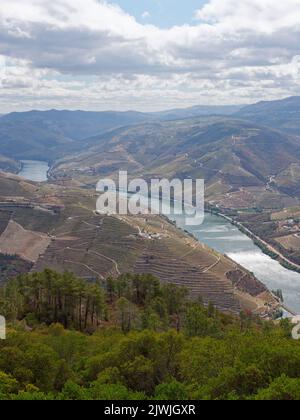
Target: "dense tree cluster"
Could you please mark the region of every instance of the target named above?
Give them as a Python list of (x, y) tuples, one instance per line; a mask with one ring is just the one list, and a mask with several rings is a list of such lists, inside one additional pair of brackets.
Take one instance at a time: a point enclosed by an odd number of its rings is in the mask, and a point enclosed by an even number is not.
[(10, 321), (20, 320), (25, 318), (29, 321), (35, 320), (39, 323), (44, 323), (48, 324), (57, 323), (63, 324), (65, 328), (75, 328), (81, 331), (89, 326), (98, 326), (102, 318), (105, 306), (105, 299), (103, 289), (96, 284), (91, 284), (77, 278), (72, 273), (65, 273), (61, 275), (50, 270), (46, 270), (42, 273), (37, 273), (18, 276), (16, 279), (12, 280), (5, 286), (1, 289), (2, 301), (2, 313)]
[(1, 290), (0, 309), (9, 319), (8, 338), (0, 343), (0, 399), (23, 400), (130, 400), (147, 399), (170, 400), (192, 399), (235, 400), (300, 400), (300, 343), (292, 339), (288, 320), (280, 323), (263, 322), (245, 315), (235, 317), (219, 313), (212, 304), (205, 308), (201, 302), (189, 302), (186, 290), (167, 285), (161, 285), (156, 278), (146, 275), (124, 275), (117, 279), (110, 279), (103, 285), (86, 283), (69, 274), (60, 275), (49, 270), (42, 273), (22, 276), (10, 282)]

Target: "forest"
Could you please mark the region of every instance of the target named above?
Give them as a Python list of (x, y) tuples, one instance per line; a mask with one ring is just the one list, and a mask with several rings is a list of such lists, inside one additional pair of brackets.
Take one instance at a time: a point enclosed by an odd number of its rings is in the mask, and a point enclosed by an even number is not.
[(300, 343), (292, 338), (290, 321), (264, 321), (245, 313), (235, 316), (218, 312), (212, 303), (205, 305), (200, 298), (196, 301), (191, 301), (186, 290), (167, 284), (161, 284), (157, 278), (149, 275), (123, 275), (116, 279), (110, 278), (100, 283), (89, 283), (69, 273), (60, 274), (46, 269), (43, 273), (21, 275), (0, 288), (0, 313), (6, 317), (8, 325), (7, 339), (0, 342), (0, 400), (300, 400)]

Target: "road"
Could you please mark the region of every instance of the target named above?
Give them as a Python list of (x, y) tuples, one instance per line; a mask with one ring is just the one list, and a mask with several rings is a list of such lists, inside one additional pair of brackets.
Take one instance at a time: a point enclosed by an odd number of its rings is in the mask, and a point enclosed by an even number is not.
[(297, 264), (293, 262), (286, 257), (279, 251), (274, 247), (256, 235), (242, 224), (242, 223), (234, 221), (234, 220), (227, 216), (223, 214), (219, 215), (224, 218), (230, 222), (230, 223), (234, 223), (237, 227), (243, 230), (247, 235), (256, 240), (266, 247), (268, 250), (277, 255), (280, 259), (284, 261), (290, 265), (296, 270), (300, 270), (300, 265)]

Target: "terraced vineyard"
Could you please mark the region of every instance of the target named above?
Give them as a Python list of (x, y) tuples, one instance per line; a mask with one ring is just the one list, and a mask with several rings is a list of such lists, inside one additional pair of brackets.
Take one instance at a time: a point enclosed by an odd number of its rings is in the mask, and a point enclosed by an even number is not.
[(208, 271), (208, 267), (204, 260), (201, 261), (201, 254), (199, 260), (199, 264), (193, 266), (189, 264), (182, 258), (174, 258), (166, 243), (151, 243), (145, 250), (143, 254), (136, 264), (134, 269), (135, 273), (150, 273), (159, 278), (164, 282), (186, 287), (189, 290), (191, 297), (197, 299), (200, 295), (208, 305), (209, 301), (215, 302), (220, 310), (229, 311), (240, 312), (241, 308), (239, 303), (235, 297), (232, 283), (228, 280), (224, 278), (220, 278)]
[[(8, 212), (4, 202), (2, 209), (0, 203), (0, 241), (14, 258), (8, 261), (7, 269), (16, 274), (27, 269), (36, 272), (49, 268), (60, 272), (69, 271), (89, 281), (103, 280), (109, 276), (116, 277), (124, 273), (149, 273), (155, 275), (164, 282), (186, 287), (189, 291), (190, 297), (194, 299), (201, 297), (205, 303), (212, 301), (218, 309), (238, 313), (242, 309), (264, 310), (265, 300), (253, 299), (252, 291), (256, 284), (260, 284), (256, 279), (232, 261), (197, 241), (160, 216), (113, 216), (97, 215), (94, 210), (97, 197), (90, 191), (72, 187), (67, 188), (50, 184), (42, 186), (13, 179), (5, 178), (5, 185), (7, 189), (11, 180), (11, 190), (17, 185), (34, 204), (27, 207), (23, 205), (26, 200), (24, 196), (17, 197), (10, 203)], [(18, 231), (28, 238), (21, 247)], [(19, 261), (28, 258), (24, 267)], [(36, 248), (31, 250), (30, 238), (35, 238), (31, 245)], [(232, 272), (236, 273), (232, 278), (227, 275)], [(272, 298), (270, 294), (267, 300), (272, 302)], [(248, 277), (250, 282), (241, 281)], [(240, 291), (238, 284), (243, 284)], [(278, 305), (273, 299), (273, 306)], [(11, 233), (6, 229), (10, 226)], [(53, 202), (55, 205), (51, 211)]]

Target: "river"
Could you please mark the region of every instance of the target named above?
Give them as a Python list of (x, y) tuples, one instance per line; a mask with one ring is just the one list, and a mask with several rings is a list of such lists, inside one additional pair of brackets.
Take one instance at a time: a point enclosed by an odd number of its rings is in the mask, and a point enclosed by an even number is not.
[[(186, 226), (184, 216), (174, 215), (169, 218), (176, 222), (177, 226), (188, 231), (196, 237), (199, 241), (228, 256), (234, 261), (241, 265), (251, 272), (271, 290), (282, 289), (286, 306), (297, 313), (300, 313), (300, 274), (287, 269), (282, 266), (276, 261), (261, 251), (248, 236), (241, 232), (227, 220), (221, 217), (207, 213), (203, 224), (199, 226)], [(33, 161), (23, 161), (23, 168), (19, 175), (26, 179), (40, 182), (47, 181), (47, 175), (49, 167), (47, 162)]]
[(30, 181), (41, 182), (46, 182), (48, 179), (48, 174), (49, 166), (47, 162), (41, 161), (27, 160), (23, 160), (21, 161), (22, 165), (22, 169), (19, 173), (18, 175), (23, 178)]
[[(300, 314), (300, 274), (285, 268), (278, 262), (262, 252), (262, 250), (245, 234), (223, 217), (206, 213), (203, 224), (199, 226), (190, 226), (186, 225), (186, 219), (185, 215), (176, 215), (168, 216), (170, 220), (175, 221), (178, 227), (187, 231), (195, 236), (198, 240), (221, 253), (226, 255), (252, 273), (271, 290), (276, 290), (281, 289), (283, 293), (285, 306), (295, 312)], [(140, 198), (142, 207), (148, 206), (148, 199), (144, 197)], [(159, 200), (152, 201), (153, 208), (160, 209)], [(162, 212), (164, 212), (164, 201), (162, 207)], [(175, 203), (175, 207), (180, 206)]]
[(221, 217), (207, 213), (204, 222), (201, 226), (186, 226), (184, 216), (172, 216), (178, 227), (185, 229), (194, 235), (200, 241), (206, 244), (212, 248), (228, 256), (233, 260), (250, 271), (271, 290), (281, 289), (283, 292), (285, 305), (297, 313), (300, 313), (300, 274), (287, 269), (282, 266), (276, 261), (262, 252), (260, 248), (247, 236), (225, 219)]

